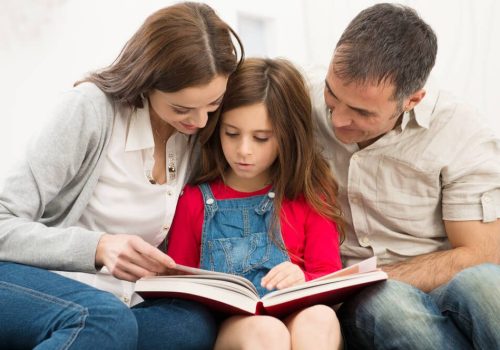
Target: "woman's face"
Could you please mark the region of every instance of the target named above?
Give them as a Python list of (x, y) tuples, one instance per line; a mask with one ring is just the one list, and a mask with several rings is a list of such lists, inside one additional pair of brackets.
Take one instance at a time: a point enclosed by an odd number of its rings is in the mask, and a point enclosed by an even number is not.
[(149, 94), (150, 112), (155, 113), (158, 117), (172, 126), (180, 132), (188, 135), (195, 134), (198, 130), (206, 125), (208, 118), (208, 113), (213, 112), (219, 107), (226, 89), (228, 76), (217, 75), (212, 81), (205, 85), (190, 87), (174, 92), (170, 93), (154, 90)]

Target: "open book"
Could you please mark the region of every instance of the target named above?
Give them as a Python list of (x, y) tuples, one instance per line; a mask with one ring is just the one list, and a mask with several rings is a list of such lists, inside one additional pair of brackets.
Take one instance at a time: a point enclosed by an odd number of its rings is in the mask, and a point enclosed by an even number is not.
[(376, 257), (372, 257), (357, 264), (302, 284), (271, 292), (260, 298), (253, 284), (245, 278), (239, 276), (177, 265), (172, 275), (166, 275), (142, 278), (136, 282), (135, 291), (144, 298), (174, 297), (192, 300), (200, 302), (215, 310), (231, 314), (265, 314), (275, 316), (283, 316), (315, 304), (327, 304), (332, 305), (343, 301), (365, 286), (387, 279), (387, 274), (376, 267)]

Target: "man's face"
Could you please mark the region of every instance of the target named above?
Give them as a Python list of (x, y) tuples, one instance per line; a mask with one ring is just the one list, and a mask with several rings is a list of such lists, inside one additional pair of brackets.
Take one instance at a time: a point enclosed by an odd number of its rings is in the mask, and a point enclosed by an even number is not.
[(346, 144), (356, 143), (362, 148), (366, 147), (374, 142), (383, 135), (394, 128), (397, 123), (402, 110), (396, 101), (392, 98), (394, 89), (393, 85), (388, 83), (382, 83), (377, 85), (369, 83), (360, 84), (355, 82), (347, 84), (342, 81), (335, 73), (333, 67), (335, 63), (331, 63), (325, 81), (324, 99), (330, 111), (333, 130), (338, 140)]

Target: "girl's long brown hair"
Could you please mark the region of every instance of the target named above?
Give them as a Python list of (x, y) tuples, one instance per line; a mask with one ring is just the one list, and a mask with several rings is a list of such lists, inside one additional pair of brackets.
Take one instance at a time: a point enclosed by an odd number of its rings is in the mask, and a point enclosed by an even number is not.
[(209, 118), (207, 126), (198, 133), (201, 144), (201, 157), (200, 170), (190, 183), (195, 184), (214, 181), (219, 178), (224, 178), (228, 165), (222, 150), (219, 133), (221, 116), (226, 112), (241, 107), (261, 103), (265, 104), (279, 149), (278, 157), (271, 169), (271, 181), (275, 195), (275, 221), (279, 215), (284, 197), (292, 201), (303, 195), (307, 202), (320, 214), (336, 223), (343, 241), (343, 227), (342, 212), (336, 199), (338, 187), (327, 162), (320, 154), (314, 138), (311, 99), (302, 75), (289, 61), (282, 59), (260, 59), (254, 58), (245, 60), (236, 72), (231, 75), (219, 113)]
[[(126, 44), (117, 58), (111, 65), (100, 71), (91, 74), (83, 80), (94, 83), (116, 101), (139, 108), (143, 107), (141, 95), (156, 89), (165, 92), (175, 92), (188, 87), (207, 84), (217, 75), (230, 76), (241, 62), (244, 52), (240, 39), (226, 23), (220, 19), (211, 7), (201, 3), (185, 2), (161, 9), (149, 16), (140, 28)], [(232, 36), (238, 44), (240, 57), (238, 60), (238, 51), (233, 42)]]

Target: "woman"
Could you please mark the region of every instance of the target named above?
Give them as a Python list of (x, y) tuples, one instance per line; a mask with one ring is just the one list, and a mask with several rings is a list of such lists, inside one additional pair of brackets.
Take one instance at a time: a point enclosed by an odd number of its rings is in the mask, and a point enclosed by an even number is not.
[[(224, 94), (228, 77), (240, 63), (231, 37), (236, 38), (242, 57), (243, 51), (240, 41), (231, 28), (219, 18), (208, 5), (193, 3), (182, 3), (158, 11), (151, 15), (128, 42), (112, 65), (89, 76), (64, 95), (55, 112), (55, 117), (30, 148), (25, 161), (8, 178), (0, 196), (0, 344), (9, 348), (56, 348), (87, 349), (97, 344), (105, 349), (211, 348), (217, 330), (210, 314), (199, 305), (184, 301), (163, 299), (143, 301), (133, 294), (133, 282), (142, 277), (163, 272), (176, 264), (156, 247), (164, 241), (174, 214), (177, 199), (190, 169), (194, 133), (205, 125), (210, 114), (218, 108)], [(67, 271), (56, 274), (47, 270)]]

